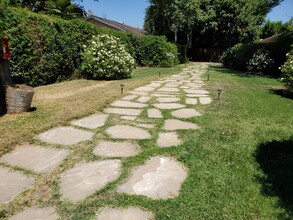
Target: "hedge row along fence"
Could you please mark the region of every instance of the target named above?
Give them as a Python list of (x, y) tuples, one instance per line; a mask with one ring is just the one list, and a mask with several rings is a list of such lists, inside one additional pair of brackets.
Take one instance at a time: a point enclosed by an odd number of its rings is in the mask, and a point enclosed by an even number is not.
[(24, 83), (28, 85), (35, 86), (48, 84), (78, 76), (83, 73), (79, 69), (82, 63), (82, 58), (81, 54), (84, 49), (83, 45), (88, 45), (94, 35), (100, 35), (104, 34), (111, 35), (120, 39), (125, 46), (127, 50), (135, 60), (138, 65), (155, 66), (162, 66), (167, 67), (175, 65), (177, 61), (177, 47), (173, 44), (167, 42), (166, 38), (157, 36), (146, 36), (138, 37), (126, 32), (116, 31), (98, 27), (82, 19), (66, 20), (59, 18), (31, 12), (25, 9), (10, 7), (0, 2), (0, 35), (8, 35), (10, 38), (10, 45), (12, 53), (11, 63), (11, 69), (15, 83)]

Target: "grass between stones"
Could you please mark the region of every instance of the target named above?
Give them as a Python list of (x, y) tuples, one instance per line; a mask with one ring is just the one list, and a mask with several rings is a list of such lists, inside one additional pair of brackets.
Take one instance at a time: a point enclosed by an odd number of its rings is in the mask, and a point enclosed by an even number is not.
[[(105, 127), (94, 129), (95, 135), (92, 141), (83, 142), (74, 146), (62, 147), (58, 145), (52, 147), (69, 149), (70, 153), (55, 171), (47, 174), (39, 174), (13, 167), (36, 179), (34, 186), (6, 205), (0, 205), (0, 218), (5, 218), (22, 210), (26, 207), (39, 207), (54, 206), (62, 219), (94, 219), (96, 212), (106, 207), (139, 207), (153, 212), (157, 219), (261, 219), (293, 218), (293, 193), (291, 185), (293, 178), (292, 148), (293, 144), (293, 101), (278, 95), (276, 91), (281, 88), (281, 84), (275, 79), (229, 71), (213, 64), (210, 68), (210, 81), (206, 81), (205, 89), (211, 92), (211, 97), (217, 98), (217, 89), (223, 89), (220, 100), (215, 100), (209, 105), (187, 105), (187, 107), (194, 108), (203, 115), (182, 121), (196, 122), (201, 129), (176, 131), (183, 144), (176, 147), (160, 148), (156, 146), (158, 135), (163, 129), (164, 119), (148, 119), (146, 108), (139, 118), (145, 120), (141, 123), (156, 124), (156, 129), (146, 129), (153, 135), (150, 139), (138, 141), (143, 153), (122, 160), (122, 174), (118, 179), (80, 202), (62, 201), (60, 193), (60, 174), (73, 167), (80, 162), (101, 160), (105, 158), (93, 155), (93, 150), (100, 140), (113, 141), (105, 131), (109, 127), (119, 124), (130, 125), (139, 123), (134, 121), (121, 120), (119, 116), (111, 116)], [(36, 135), (53, 127), (70, 125), (70, 121), (102, 111), (107, 105), (120, 98), (120, 84), (125, 84), (126, 91), (148, 83), (152, 80), (158, 80), (158, 71), (164, 76), (178, 72), (178, 68), (168, 69), (143, 68), (136, 70), (135, 77), (129, 80), (100, 82), (80, 80), (36, 88), (36, 96), (33, 104), (38, 110), (29, 113), (13, 116), (0, 117), (0, 157), (24, 142), (45, 146), (49, 145), (33, 139)], [(132, 196), (115, 192), (118, 186), (125, 182), (133, 168), (143, 164), (151, 157), (158, 155), (167, 156), (176, 158), (188, 168), (188, 177), (183, 184), (179, 197), (167, 200), (152, 200), (142, 196)], [(169, 110), (161, 110), (165, 119), (176, 119)], [(185, 98), (181, 97), (181, 104), (185, 104)], [(154, 96), (149, 104), (154, 103)]]

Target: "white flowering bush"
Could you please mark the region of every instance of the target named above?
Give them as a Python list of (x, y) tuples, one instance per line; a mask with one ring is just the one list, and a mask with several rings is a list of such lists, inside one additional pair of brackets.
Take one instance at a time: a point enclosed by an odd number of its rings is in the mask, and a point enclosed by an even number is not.
[(287, 55), (287, 59), (285, 63), (281, 66), (281, 71), (283, 74), (281, 79), (285, 84), (285, 85), (289, 91), (293, 92), (293, 50), (290, 51), (292, 52), (285, 54)]
[(274, 60), (270, 58), (270, 56), (268, 52), (262, 49), (260, 49), (255, 52), (252, 57), (248, 62), (247, 64), (247, 68), (249, 71), (258, 72), (265, 72), (269, 70), (274, 64)]
[(135, 61), (131, 55), (127, 51), (125, 47), (121, 42), (119, 38), (109, 35), (100, 35), (96, 36), (93, 36), (91, 43), (88, 46), (84, 45), (84, 50), (81, 54), (83, 61), (81, 65), (81, 70), (82, 74), (91, 79), (119, 79), (130, 78), (132, 75), (132, 71), (135, 65)]

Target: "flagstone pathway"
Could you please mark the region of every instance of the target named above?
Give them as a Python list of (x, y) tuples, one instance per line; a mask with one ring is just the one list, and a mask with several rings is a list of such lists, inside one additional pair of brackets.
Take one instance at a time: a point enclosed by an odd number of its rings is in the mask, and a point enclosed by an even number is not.
[[(54, 128), (38, 135), (35, 139), (44, 143), (44, 146), (30, 145), (24, 145), (5, 155), (0, 160), (0, 203), (9, 203), (21, 193), (29, 189), (34, 183), (34, 177), (28, 175), (24, 170), (40, 174), (54, 171), (71, 152), (75, 145), (85, 141), (91, 142), (97, 134), (102, 132), (105, 138), (98, 141), (92, 152), (93, 155), (103, 158), (92, 161), (85, 161), (74, 164), (60, 175), (60, 192), (62, 201), (80, 202), (97, 191), (104, 188), (108, 183), (118, 180), (123, 170), (123, 159), (141, 154), (143, 150), (138, 141), (157, 138), (156, 145), (161, 148), (179, 147), (183, 142), (177, 132), (178, 130), (201, 129), (199, 125), (189, 121), (190, 118), (199, 117), (203, 113), (196, 111), (196, 106), (209, 104), (212, 100), (209, 95), (209, 91), (203, 89), (204, 85), (201, 75), (207, 71), (207, 64), (196, 64), (186, 68), (180, 73), (135, 89), (122, 98), (111, 103), (109, 107), (104, 109), (104, 113), (99, 113), (71, 122), (71, 126)], [(181, 185), (188, 176), (188, 168), (174, 158), (159, 155), (148, 158), (145, 163), (133, 169), (129, 177), (117, 185), (117, 192), (133, 195), (142, 195), (152, 199), (169, 199), (179, 196)], [(123, 209), (105, 207), (96, 214), (96, 219), (154, 219), (154, 214), (139, 207), (131, 207)], [(54, 207), (28, 207), (24, 210), (14, 215), (11, 219), (58, 219), (58, 214)], [(106, 124), (115, 117), (115, 123)]]

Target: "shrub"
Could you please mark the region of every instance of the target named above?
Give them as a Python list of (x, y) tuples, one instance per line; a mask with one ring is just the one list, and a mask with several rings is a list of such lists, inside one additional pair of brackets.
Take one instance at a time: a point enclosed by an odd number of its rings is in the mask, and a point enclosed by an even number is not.
[(174, 66), (177, 62), (177, 49), (176, 45), (168, 42), (167, 41), (166, 37), (160, 36), (141, 36), (138, 40), (138, 48), (137, 61), (140, 65), (147, 66), (154, 66), (169, 67)]
[(91, 42), (88, 46), (84, 45), (85, 51), (81, 53), (83, 60), (81, 67), (81, 72), (85, 75), (90, 79), (122, 79), (131, 77), (132, 70), (134, 66), (135, 61), (127, 51), (125, 47), (118, 38), (108, 35), (97, 35), (99, 36), (94, 36)]
[(285, 84), (286, 88), (287, 86), (288, 91), (293, 92), (293, 51), (292, 49), (290, 53), (287, 53), (287, 59), (285, 63), (281, 66), (281, 71), (283, 74), (281, 79)]
[(260, 72), (264, 73), (269, 71), (270, 69), (274, 64), (274, 60), (271, 58), (270, 57), (269, 52), (264, 49), (258, 49), (253, 55), (251, 59), (249, 60), (247, 64), (247, 68), (249, 71), (256, 72)]

